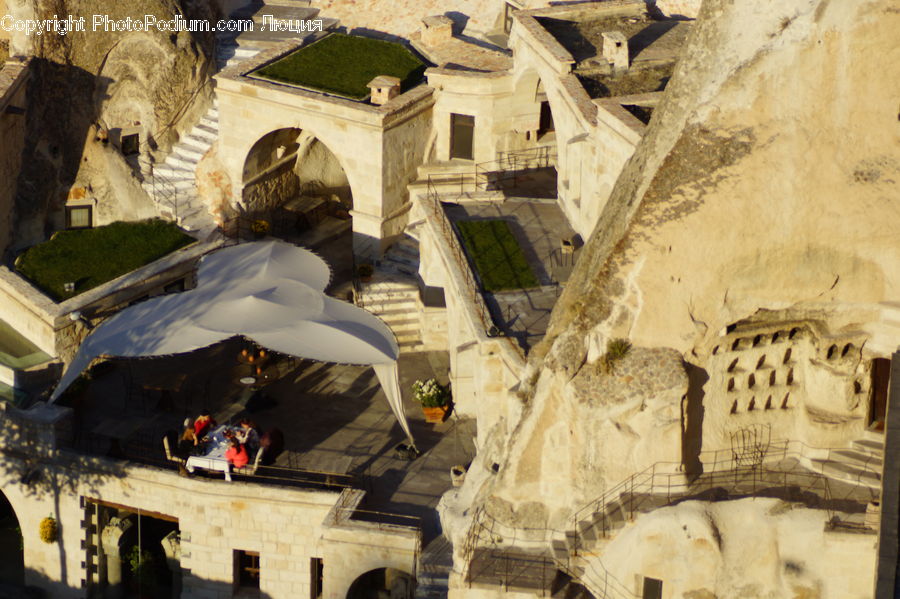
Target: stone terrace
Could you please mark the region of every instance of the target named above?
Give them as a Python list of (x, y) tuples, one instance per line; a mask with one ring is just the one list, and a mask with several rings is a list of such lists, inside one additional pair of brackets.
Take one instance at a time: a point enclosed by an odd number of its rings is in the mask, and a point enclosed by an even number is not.
[[(208, 409), (220, 423), (246, 416), (256, 421), (263, 431), (278, 427), (285, 435), (285, 449), (272, 468), (264, 468), (246, 480), (280, 484), (302, 484), (313, 480), (330, 487), (347, 484), (368, 491), (362, 509), (421, 518), (426, 541), (439, 532), (434, 508), (441, 494), (451, 487), (449, 467), (468, 464), (474, 456), (474, 422), (450, 416), (446, 422), (437, 425), (425, 424), (420, 408), (410, 399), (413, 380), (434, 377), (447, 381), (447, 355), (439, 352), (405, 354), (399, 363), (404, 406), (421, 455), (412, 462), (397, 457), (393, 448), (405, 439), (371, 368), (321, 363), (271, 355), (262, 363), (250, 364), (240, 361), (241, 349), (251, 345), (236, 338), (186, 355), (140, 360), (116, 360), (101, 368), (82, 399), (73, 404), (76, 411), (76, 445), (93, 453), (106, 453), (120, 449), (127, 458), (165, 465), (162, 438), (167, 430), (180, 430), (183, 419)], [(254, 373), (259, 365), (262, 369), (259, 388), (267, 400), (256, 406), (248, 401), (253, 391), (240, 383), (240, 379)], [(193, 476), (221, 478), (220, 474), (196, 472)]]
[[(632, 15), (613, 15), (592, 18), (588, 15), (574, 20), (549, 17), (536, 17), (540, 23), (572, 56), (576, 62), (574, 71), (590, 96), (594, 98), (646, 93), (664, 90), (691, 26), (690, 22), (673, 19), (656, 19), (644, 13)], [(606, 59), (602, 56), (603, 32), (621, 31), (628, 40), (630, 67), (626, 72), (613, 74)]]
[(550, 313), (561, 291), (560, 284), (566, 282), (577, 255), (562, 252), (562, 240), (572, 238), (575, 234), (555, 200), (513, 197), (501, 201), (467, 201), (456, 204), (444, 204), (447, 214), (451, 221), (475, 219), (502, 219), (510, 221), (513, 232), (541, 286), (533, 289), (485, 293), (485, 299), (491, 310), (495, 322), (505, 334), (515, 338), (526, 351), (542, 338), (548, 326)]

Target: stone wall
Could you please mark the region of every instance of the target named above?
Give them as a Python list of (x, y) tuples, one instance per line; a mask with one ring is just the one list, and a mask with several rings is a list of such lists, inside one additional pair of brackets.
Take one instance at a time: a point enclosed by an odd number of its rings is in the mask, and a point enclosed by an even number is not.
[(399, 234), (406, 222), (407, 201), (406, 186), (414, 176), (416, 167), (422, 162), (433, 100), (431, 87), (419, 86), (395, 98), (383, 106), (375, 106), (290, 87), (244, 78), (241, 74), (300, 45), (302, 41), (291, 41), (260, 54), (242, 64), (239, 70), (229, 69), (217, 75), (221, 135), (217, 153), (232, 182), (241, 180), (245, 162), (252, 146), (266, 134), (280, 129), (297, 128), (316, 139), (333, 153), (345, 173), (353, 195), (353, 211), (354, 251), (359, 255), (378, 255)]
[[(359, 576), (376, 567), (394, 567), (414, 574), (419, 535), (412, 529), (385, 527), (335, 518), (335, 506), (344, 503), (341, 493), (241, 482), (181, 477), (174, 471), (134, 465), (57, 450), (40, 451), (43, 438), (22, 434), (22, 416), (6, 413), (0, 433), (4, 439), (4, 464), (0, 471), (0, 488), (12, 505), (23, 533), (27, 583), (45, 588), (54, 598), (83, 597), (82, 584), (89, 578), (85, 566), (96, 560), (84, 523), (91, 522), (84, 507), (93, 501), (150, 514), (160, 514), (177, 519), (181, 538), (181, 564), (185, 597), (232, 598), (233, 594), (235, 549), (260, 553), (260, 591), (269, 599), (289, 599), (310, 596), (311, 558), (324, 558), (323, 598), (343, 599), (349, 586)], [(37, 533), (40, 520), (51, 514), (60, 524), (60, 540), (52, 545), (41, 542)], [(29, 441), (29, 453), (17, 453), (17, 445)], [(23, 482), (23, 474), (37, 469), (41, 472)]]
[(82, 322), (73, 322), (68, 315), (77, 311), (94, 325), (137, 300), (165, 293), (165, 286), (183, 279), (186, 288), (193, 287), (196, 262), (204, 254), (221, 246), (222, 240), (205, 243), (196, 243), (176, 251), (151, 263), (79, 295), (57, 304), (17, 274), (0, 265), (0, 312), (9, 324), (43, 351), (68, 363), (73, 357), (88, 330)]
[(639, 517), (610, 542), (604, 551), (603, 565), (625, 589), (641, 597), (643, 576), (662, 580), (663, 598), (762, 597), (817, 597), (823, 599), (862, 599), (870, 597), (875, 565), (874, 536), (865, 534), (829, 531), (826, 526), (827, 511), (808, 509), (774, 499), (745, 499), (714, 503), (689, 501)]

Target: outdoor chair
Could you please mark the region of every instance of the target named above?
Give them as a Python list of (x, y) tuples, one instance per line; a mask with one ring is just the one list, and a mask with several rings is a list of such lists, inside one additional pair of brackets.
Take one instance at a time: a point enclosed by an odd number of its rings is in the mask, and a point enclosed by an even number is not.
[(171, 450), (170, 438), (170, 434), (163, 435), (163, 444), (167, 460), (183, 465), (186, 462), (183, 459), (173, 454)]
[(260, 447), (256, 453), (254, 460), (244, 467), (233, 469), (234, 472), (238, 474), (249, 475), (255, 474), (260, 464), (262, 457), (265, 452), (265, 447)]

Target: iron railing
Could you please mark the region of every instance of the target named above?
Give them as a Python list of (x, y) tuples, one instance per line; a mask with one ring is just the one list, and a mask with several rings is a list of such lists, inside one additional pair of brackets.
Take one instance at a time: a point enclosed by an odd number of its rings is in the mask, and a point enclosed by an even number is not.
[[(551, 545), (554, 549), (549, 554), (560, 569), (579, 581), (599, 598), (635, 599), (636, 595), (608, 572), (599, 559), (588, 552), (589, 542), (607, 539), (636, 515), (691, 499), (710, 501), (756, 496), (777, 498), (804, 503), (818, 509), (826, 509), (831, 525), (837, 521), (836, 511), (846, 511), (850, 504), (863, 510), (859, 491), (864, 485), (860, 479), (832, 484), (827, 476), (798, 468), (803, 460), (816, 459), (828, 462), (836, 452), (847, 448), (815, 448), (798, 441), (782, 441), (767, 444), (763, 458), (758, 466), (742, 466), (741, 455), (733, 448), (702, 452), (704, 471), (691, 476), (679, 471), (681, 464), (660, 462), (627, 478), (575, 512), (571, 518), (571, 528), (567, 531), (544, 528), (525, 528), (506, 525), (481, 508), (476, 511), (462, 550), (468, 581), (475, 580), (486, 566), (472, 561), (476, 551), (485, 547), (501, 552), (506, 548), (530, 547), (539, 552)], [(858, 462), (861, 471), (880, 475), (880, 460), (874, 455)], [(840, 483), (846, 486), (842, 493), (835, 490)]]
[(496, 329), (487, 306), (481, 294), (480, 284), (477, 280), (469, 263), (467, 255), (461, 244), (454, 228), (446, 214), (436, 185), (429, 175), (426, 199), (426, 209), (431, 213), (432, 221), (440, 234), (464, 283), (463, 294), (467, 296), (475, 308), (479, 320), (484, 330), (488, 332)]

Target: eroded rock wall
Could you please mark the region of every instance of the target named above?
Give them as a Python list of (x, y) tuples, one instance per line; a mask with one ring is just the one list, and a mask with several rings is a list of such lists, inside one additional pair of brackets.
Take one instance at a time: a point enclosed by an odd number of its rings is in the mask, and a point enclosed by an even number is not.
[[(201, 112), (212, 92), (202, 87), (208, 79), (208, 58), (212, 53), (212, 34), (150, 30), (117, 32), (93, 31), (88, 24), (87, 31), (62, 36), (50, 34), (29, 37), (26, 51), (34, 55), (28, 94), (28, 123), (22, 170), (18, 182), (14, 247), (23, 247), (39, 241), (64, 225), (64, 204), (71, 188), (85, 188), (85, 197), (95, 200), (95, 224), (150, 216), (156, 212), (135, 177), (137, 157), (129, 164), (112, 142), (102, 142), (106, 130), (135, 128), (141, 132), (141, 159), (164, 155), (179, 135), (178, 123), (191, 121), (190, 111)], [(178, 13), (188, 18), (213, 18), (211, 3), (161, 0), (107, 2), (100, 0), (17, 0), (16, 15), (47, 19), (55, 15), (84, 16), (89, 24), (93, 15), (108, 15), (111, 19), (140, 18), (149, 15), (168, 20)]]
[[(828, 339), (858, 331), (877, 304), (900, 293), (896, 236), (892, 233), (900, 162), (896, 99), (900, 93), (900, 64), (895, 36), (900, 16), (887, 0), (845, 3), (822, 0), (793, 0), (776, 5), (714, 0), (706, 1), (682, 59), (637, 151), (625, 168), (554, 313), (545, 342), (533, 351), (519, 391), (528, 403), (522, 419), (486, 442), (475, 468), (487, 468), (475, 504), (505, 504), (510, 515), (527, 506), (531, 525), (566, 528), (563, 517), (649, 462), (684, 459), (685, 449), (668, 441), (671, 417), (698, 436), (689, 441), (705, 448), (704, 425), (689, 420), (691, 397), (701, 419), (708, 402), (728, 402), (725, 372), (710, 385), (706, 367), (714, 348), (734, 325), (768, 312), (789, 329), (824, 317), (823, 332), (793, 359), (806, 362), (795, 370), (795, 386), (806, 376), (804, 411), (781, 430), (792, 435), (817, 417), (825, 441), (848, 441), (848, 433), (860, 430), (860, 409), (846, 388), (866, 371), (855, 363), (839, 367), (822, 362), (821, 353)], [(651, 350), (684, 362), (682, 381), (660, 364), (642, 372), (629, 385), (661, 385), (653, 390), (637, 392), (626, 410), (616, 415), (614, 398), (621, 380), (596, 373), (611, 338), (629, 338), (636, 358)], [(785, 384), (790, 366), (778, 371), (775, 384)], [(848, 428), (835, 427), (834, 417), (846, 420)], [(725, 443), (728, 432), (722, 428), (716, 443)], [(842, 393), (829, 397), (837, 379)], [(463, 514), (448, 504), (446, 514)]]

